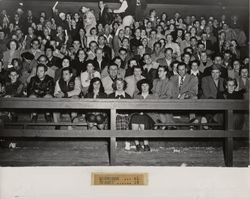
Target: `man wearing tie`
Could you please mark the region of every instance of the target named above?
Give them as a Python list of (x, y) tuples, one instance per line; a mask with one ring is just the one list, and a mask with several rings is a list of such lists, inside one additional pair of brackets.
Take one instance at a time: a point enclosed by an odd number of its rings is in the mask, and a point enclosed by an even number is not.
[(173, 82), (174, 87), (174, 91), (173, 98), (176, 99), (193, 99), (197, 98), (198, 90), (198, 79), (197, 77), (193, 75), (187, 74), (187, 67), (185, 63), (181, 62), (182, 63), (179, 63), (177, 67), (178, 75), (175, 75), (171, 77), (171, 81)]

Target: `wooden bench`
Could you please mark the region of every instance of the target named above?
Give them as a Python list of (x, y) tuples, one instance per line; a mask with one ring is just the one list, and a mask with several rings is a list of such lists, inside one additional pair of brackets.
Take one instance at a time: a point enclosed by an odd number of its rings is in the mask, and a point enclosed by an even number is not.
[[(180, 139), (189, 138), (195, 139), (200, 138), (205, 138), (209, 139), (214, 138), (224, 139), (224, 157), (226, 166), (233, 166), (233, 142), (234, 138), (249, 138), (248, 130), (233, 130), (233, 115), (235, 110), (240, 111), (248, 111), (248, 101), (234, 100), (162, 100), (124, 100), (102, 99), (39, 99), (17, 98), (8, 98), (0, 100), (0, 110), (5, 111), (9, 109), (14, 110), (33, 110), (31, 109), (48, 111), (49, 110), (53, 111), (58, 110), (87, 110), (104, 109), (110, 111), (110, 124), (111, 130), (71, 130), (69, 134), (69, 130), (22, 129), (16, 129), (4, 128), (0, 130), (0, 137), (3, 138), (59, 138), (92, 138), (107, 139), (109, 142), (109, 149), (110, 165), (115, 165), (116, 161), (116, 138), (161, 138), (163, 139), (176, 138)], [(124, 110), (133, 111), (143, 110), (147, 111), (178, 110), (188, 111), (189, 110), (194, 111), (202, 110), (205, 114), (205, 111), (223, 111), (225, 115), (225, 129), (221, 130), (196, 130), (192, 131), (182, 130), (153, 130), (137, 131), (127, 130), (129, 131), (116, 130), (116, 113), (119, 111), (126, 111)], [(182, 124), (186, 126), (191, 124)]]

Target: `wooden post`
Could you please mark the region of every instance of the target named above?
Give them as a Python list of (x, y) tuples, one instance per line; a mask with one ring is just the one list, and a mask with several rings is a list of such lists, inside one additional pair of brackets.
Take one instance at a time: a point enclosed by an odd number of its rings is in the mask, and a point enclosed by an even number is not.
[(115, 164), (116, 160), (116, 138), (114, 137), (110, 137), (110, 151), (109, 155), (110, 161), (110, 166), (113, 166)]
[[(110, 165), (114, 165), (116, 161), (116, 137), (110, 137), (109, 150), (110, 148), (109, 153), (109, 155)], [(111, 125), (110, 123), (111, 129), (112, 130), (116, 130), (116, 109), (111, 109), (110, 112), (110, 117)]]
[(233, 116), (233, 110), (227, 110), (226, 115), (226, 130), (227, 136), (224, 141), (224, 151), (225, 165), (228, 167), (232, 167), (233, 165), (233, 138), (229, 131), (232, 130), (233, 130), (234, 125)]

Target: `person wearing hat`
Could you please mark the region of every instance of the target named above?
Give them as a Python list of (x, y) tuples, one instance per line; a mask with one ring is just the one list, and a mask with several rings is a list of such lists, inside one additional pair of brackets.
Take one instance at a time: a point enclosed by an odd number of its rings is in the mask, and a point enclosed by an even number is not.
[[(154, 127), (154, 122), (150, 115), (143, 112), (139, 112), (141, 113), (134, 113), (130, 118), (130, 128), (133, 130), (142, 130), (153, 129)], [(137, 87), (139, 91), (139, 93), (134, 96), (134, 99), (146, 100), (151, 99), (158, 99), (158, 97), (152, 94), (151, 90), (153, 86), (150, 80), (144, 79), (141, 80), (137, 82)], [(148, 140), (143, 140), (143, 144), (141, 145), (139, 141), (140, 140), (135, 140), (136, 150), (137, 151), (150, 151), (150, 148)]]
[(22, 60), (22, 66), (20, 79), (25, 85), (30, 82), (30, 79), (37, 74), (36, 73), (37, 62), (34, 58), (34, 55), (30, 52), (24, 52), (21, 54)]

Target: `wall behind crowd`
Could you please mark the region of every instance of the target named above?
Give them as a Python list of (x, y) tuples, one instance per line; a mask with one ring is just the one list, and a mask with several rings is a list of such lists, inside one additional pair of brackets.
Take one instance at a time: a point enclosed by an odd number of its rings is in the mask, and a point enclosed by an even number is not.
[[(147, 15), (149, 12), (149, 10), (153, 8), (157, 10), (158, 13), (166, 12), (170, 17), (174, 15), (174, 13), (178, 12), (182, 14), (183, 16), (196, 14), (194, 15), (199, 16), (214, 16), (219, 18), (223, 14), (230, 16), (237, 14), (242, 24), (244, 24), (243, 28), (247, 36), (249, 29), (249, 11), (247, 6), (242, 6), (242, 4), (238, 4), (241, 6), (229, 5), (227, 6), (210, 4), (206, 5), (198, 4), (200, 5), (184, 4), (167, 4), (167, 0), (166, 3), (162, 4), (156, 3), (154, 4), (149, 3), (146, 11), (145, 12)], [(88, 7), (95, 10), (98, 15), (98, 7), (97, 2), (81, 2), (73, 1), (67, 0), (69, 1), (64, 1), (59, 3), (57, 7), (60, 11), (67, 12), (75, 12), (79, 10), (81, 6)], [(34, 0), (36, 1), (24, 1), (23, 4), (24, 9), (32, 9), (33, 13), (37, 14), (41, 11), (45, 11), (49, 13), (55, 2), (55, 1), (40, 0), (40, 1)], [(0, 8), (9, 10), (7, 11), (15, 12), (19, 5), (18, 1), (1, 0), (0, 3)], [(119, 3), (107, 3), (108, 6), (113, 9), (119, 7)], [(157, 2), (157, 0), (153, 1)]]

